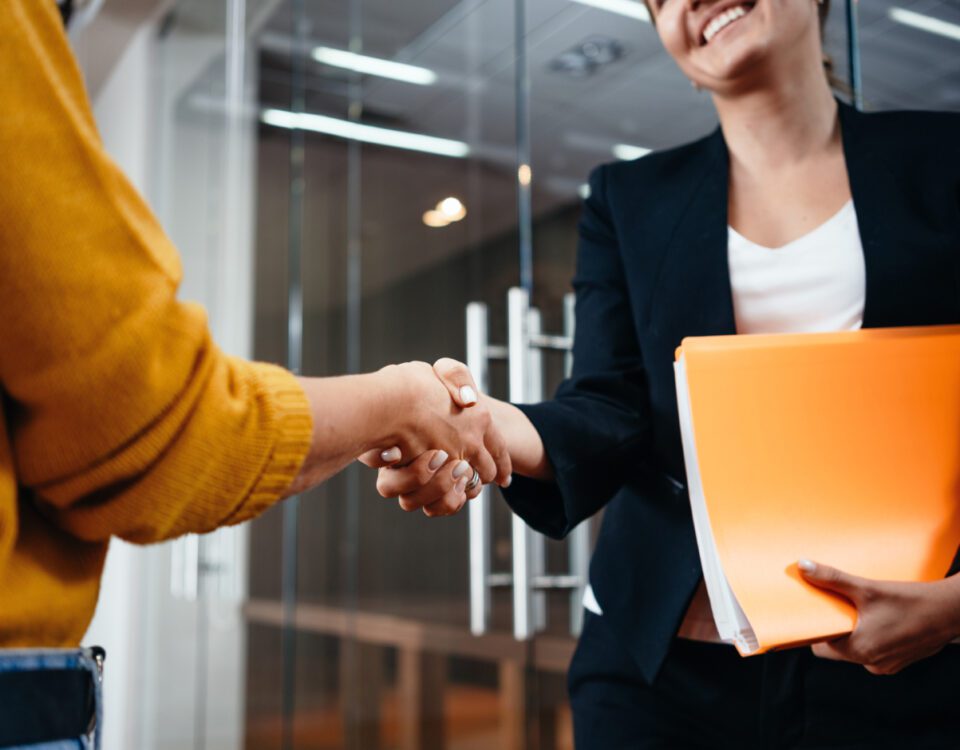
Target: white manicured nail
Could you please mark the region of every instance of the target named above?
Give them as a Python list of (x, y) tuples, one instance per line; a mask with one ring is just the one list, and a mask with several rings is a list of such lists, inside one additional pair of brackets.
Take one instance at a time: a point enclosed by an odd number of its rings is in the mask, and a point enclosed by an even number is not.
[(811, 573), (815, 571), (816, 567), (815, 563), (810, 560), (805, 558), (801, 558), (797, 564), (800, 570), (807, 573)]
[(403, 456), (399, 447), (394, 447), (390, 449), (382, 451), (380, 455), (381, 460), (385, 463), (393, 463), (399, 460)]
[(460, 394), (461, 402), (465, 405), (474, 405), (477, 401), (477, 395), (474, 389), (471, 386), (467, 385), (460, 388)]
[(460, 461), (453, 470), (452, 475), (454, 478), (458, 478), (462, 477), (471, 470), (470, 464), (466, 461)]
[(512, 475), (509, 475), (505, 481), (502, 485), (503, 488), (508, 488), (511, 486), (512, 482)]
[(445, 464), (448, 458), (448, 453), (440, 449), (433, 457), (427, 466), (431, 471), (435, 471)]

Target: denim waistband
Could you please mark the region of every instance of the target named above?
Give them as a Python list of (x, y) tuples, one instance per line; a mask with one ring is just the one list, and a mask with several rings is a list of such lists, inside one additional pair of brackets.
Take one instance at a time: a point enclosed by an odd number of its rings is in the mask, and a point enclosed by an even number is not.
[(79, 736), (36, 742), (25, 745), (6, 745), (4, 750), (100, 750), (102, 719), (102, 679), (104, 651), (97, 647), (72, 649), (0, 649), (0, 675), (16, 673), (69, 672), (77, 671), (89, 674), (93, 704), (91, 725)]

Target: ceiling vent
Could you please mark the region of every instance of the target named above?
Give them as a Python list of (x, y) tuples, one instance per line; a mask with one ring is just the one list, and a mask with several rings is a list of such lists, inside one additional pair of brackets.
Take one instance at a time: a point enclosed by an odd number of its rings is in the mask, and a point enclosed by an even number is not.
[(579, 78), (587, 78), (599, 72), (604, 68), (620, 60), (624, 55), (625, 51), (623, 45), (615, 39), (601, 36), (594, 36), (587, 39), (561, 54), (551, 61), (549, 67), (552, 71)]

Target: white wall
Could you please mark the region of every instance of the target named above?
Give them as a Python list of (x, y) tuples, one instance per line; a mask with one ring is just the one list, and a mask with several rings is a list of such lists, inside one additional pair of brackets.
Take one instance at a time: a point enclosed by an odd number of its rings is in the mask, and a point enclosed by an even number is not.
[[(137, 548), (118, 540), (112, 540), (107, 558), (96, 614), (83, 642), (102, 645), (107, 649), (104, 689), (107, 708), (105, 715), (105, 750), (140, 747), (136, 729), (145, 722), (144, 706), (131, 686), (144, 684), (143, 661), (137, 655), (147, 648), (147, 625), (143, 616), (151, 575), (163, 550)], [(145, 194), (149, 183), (150, 100), (148, 92), (149, 66), (152, 50), (152, 28), (146, 25), (136, 35), (97, 98), (94, 109), (101, 132), (108, 149), (138, 189)]]
[[(185, 88), (224, 53), (224, 34), (192, 35), (157, 40), (157, 21), (148, 21), (139, 28), (95, 96), (94, 111), (106, 148), (150, 203), (181, 253), (185, 274), (181, 295), (207, 306), (215, 338), (229, 352), (249, 357), (252, 337), (252, 209), (255, 155), (249, 123), (230, 122), (221, 115), (201, 122), (179, 120), (177, 105)], [(201, 563), (227, 564), (229, 575), (198, 575), (199, 600), (171, 592), (172, 567), (183, 573), (186, 542), (136, 548), (115, 539), (109, 551), (96, 614), (83, 643), (106, 647), (104, 750), (239, 750), (243, 739), (245, 629), (239, 605), (246, 588), (246, 529), (233, 529), (205, 537), (199, 543), (200, 557), (192, 560), (194, 573)], [(84, 65), (84, 38), (73, 39)], [(221, 4), (228, 0), (197, 0)]]

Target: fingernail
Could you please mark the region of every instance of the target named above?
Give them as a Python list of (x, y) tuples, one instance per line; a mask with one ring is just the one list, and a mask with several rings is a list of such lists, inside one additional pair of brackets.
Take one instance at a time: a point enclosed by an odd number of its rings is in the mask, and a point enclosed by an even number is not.
[(382, 451), (380, 455), (381, 460), (386, 463), (392, 463), (398, 461), (403, 456), (399, 447), (394, 447), (390, 449)]
[(431, 471), (435, 471), (445, 464), (448, 458), (447, 452), (441, 450), (435, 453), (428, 465), (428, 467)]
[(816, 567), (815, 563), (810, 560), (805, 558), (798, 559), (797, 565), (800, 570), (806, 573), (811, 573), (815, 571)]
[(456, 493), (464, 493), (467, 482), (467, 477), (461, 477), (455, 486)]
[(464, 386), (459, 389), (461, 402), (465, 405), (471, 405), (477, 403), (477, 395), (474, 389), (470, 386)]
[(453, 470), (452, 474), (454, 478), (459, 478), (466, 474), (471, 469), (470, 464), (466, 461), (460, 461)]
[(511, 486), (512, 482), (512, 475), (509, 475), (505, 481), (501, 486), (504, 488), (508, 488)]

